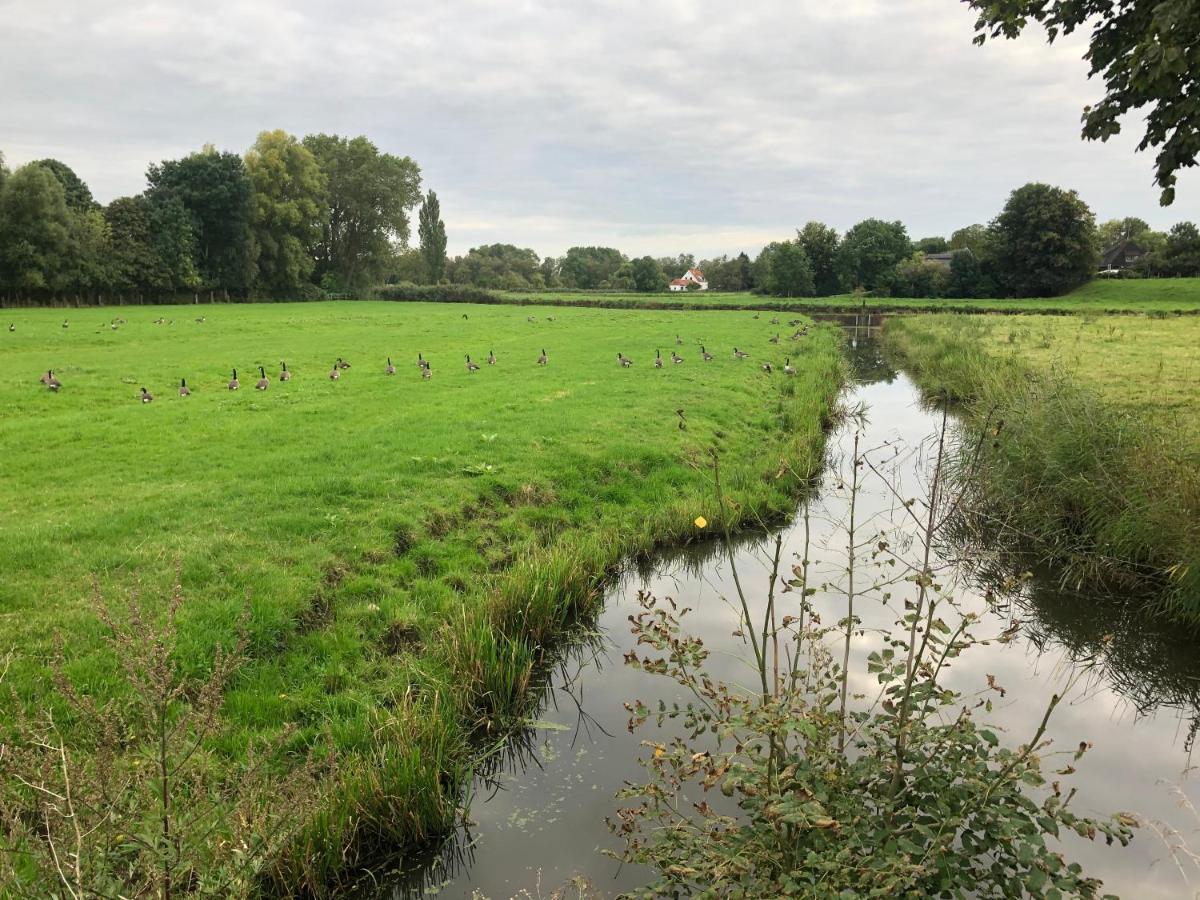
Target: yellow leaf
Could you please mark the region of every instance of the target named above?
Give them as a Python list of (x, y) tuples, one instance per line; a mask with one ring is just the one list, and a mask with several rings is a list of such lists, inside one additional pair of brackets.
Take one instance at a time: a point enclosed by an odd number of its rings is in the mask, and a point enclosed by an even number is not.
[(703, 529), (708, 525), (707, 520), (702, 516), (700, 516), (695, 519), (694, 525), (695, 524), (697, 528)]

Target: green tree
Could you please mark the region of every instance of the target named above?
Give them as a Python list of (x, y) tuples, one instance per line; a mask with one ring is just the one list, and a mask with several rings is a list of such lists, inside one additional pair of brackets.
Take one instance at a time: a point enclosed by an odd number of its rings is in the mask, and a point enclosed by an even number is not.
[(152, 206), (144, 196), (118, 198), (106, 206), (103, 214), (107, 224), (107, 246), (105, 252), (109, 261), (110, 289), (119, 294), (155, 293), (173, 288), (168, 268), (155, 250)]
[(207, 287), (243, 294), (251, 287), (255, 272), (255, 250), (252, 229), (254, 211), (253, 188), (242, 158), (234, 153), (220, 152), (210, 145), (199, 151), (181, 159), (150, 166), (147, 175), (150, 197), (158, 206), (175, 197), (190, 215), (196, 256), (194, 268)]
[(943, 253), (950, 249), (949, 242), (945, 237), (924, 237), (916, 241), (914, 245), (915, 250), (925, 254)]
[(458, 284), (467, 284), (482, 288), (505, 289), (525, 289), (541, 283), (539, 256), (531, 249), (498, 243), (471, 248), (465, 256), (456, 257), (448, 263), (447, 272), (450, 282)]
[(4, 154), (0, 150), (0, 191), (3, 191), (4, 184), (10, 173), (6, 165)]
[(1142, 235), (1151, 230), (1149, 224), (1137, 217), (1128, 217), (1123, 219), (1113, 219), (1100, 224), (1097, 229), (1098, 239), (1098, 245), (1102, 251), (1114, 245), (1123, 239), (1127, 239), (1137, 241)]
[(1163, 263), (1165, 271), (1169, 274), (1180, 277), (1193, 277), (1200, 276), (1200, 230), (1193, 222), (1181, 222), (1172, 227), (1166, 238), (1166, 245), (1163, 251)]
[(1155, 182), (1162, 188), (1161, 205), (1173, 203), (1177, 171), (1195, 165), (1200, 149), (1200, 12), (1197, 0), (1152, 0), (1145, 2), (1102, 0), (967, 0), (978, 13), (975, 43), (982, 44), (989, 39), (1018, 37), (1031, 20), (1044, 26), (1051, 42), (1080, 28), (1092, 28), (1086, 59), (1090, 65), (1089, 77), (1101, 75), (1107, 92), (1101, 102), (1084, 110), (1083, 138), (1104, 141), (1121, 131), (1120, 117), (1133, 110), (1144, 110), (1145, 132), (1136, 150), (1157, 149)]
[(83, 180), (66, 164), (56, 159), (49, 158), (36, 161), (30, 164), (40, 166), (51, 172), (62, 185), (68, 207), (74, 210), (87, 210), (94, 209), (97, 205), (89, 188)]
[(366, 137), (345, 138), (335, 135), (318, 134), (305, 137), (303, 143), (312, 152), (327, 180), (327, 201), (313, 249), (318, 277), (346, 288), (360, 287), (380, 275), (392, 253), (392, 244), (407, 247), (410, 232), (410, 212), (420, 200), (421, 175), (417, 163), (410, 158), (383, 153)]
[(982, 260), (988, 253), (988, 247), (991, 235), (987, 226), (980, 224), (974, 224), (954, 231), (951, 236), (948, 249), (952, 250), (969, 249), (978, 260)]
[(1003, 210), (992, 225), (994, 259), (993, 264), (1003, 287), (1015, 296), (1056, 296), (1074, 289), (1088, 280), (1095, 271), (1098, 260), (1096, 233), (1093, 213), (1075, 192), (1039, 183), (1030, 183), (1012, 192)]
[(917, 250), (908, 258), (896, 264), (891, 285), (892, 296), (916, 298), (935, 298), (944, 296), (950, 279), (950, 272), (944, 265), (926, 260), (924, 252)]
[(590, 246), (591, 247), (576, 247), (568, 248), (567, 254), (560, 262), (560, 277), (565, 286), (586, 290), (607, 286), (625, 260), (624, 256), (614, 248)]
[(888, 284), (897, 263), (909, 257), (912, 248), (904, 225), (899, 222), (886, 222), (876, 219), (868, 219), (857, 224), (847, 232), (841, 243), (838, 253), (838, 267), (846, 286), (860, 287), (867, 290), (875, 290)]
[(447, 237), (445, 225), (440, 215), (440, 204), (435, 192), (430, 189), (419, 210), (418, 232), (420, 243), (420, 252), (425, 264), (425, 270), (430, 283), (439, 283), (445, 274)]
[(278, 298), (292, 295), (309, 279), (315, 264), (309, 250), (316, 234), (316, 226), (323, 208), (325, 179), (311, 151), (294, 137), (281, 130), (262, 132), (245, 156), (245, 170), (253, 190), (252, 234), (257, 253), (257, 288)]
[(0, 197), (0, 282), (5, 288), (22, 293), (38, 293), (58, 291), (66, 287), (66, 273), (64, 263), (71, 251), (73, 238), (71, 217), (62, 184), (46, 167), (32, 164), (21, 167), (6, 178)]
[(839, 293), (841, 287), (837, 262), (837, 256), (839, 245), (839, 237), (836, 229), (819, 222), (811, 221), (798, 231), (799, 244), (804, 248), (813, 270), (814, 288), (817, 296), (830, 296)]
[(814, 291), (814, 279), (812, 267), (804, 248), (797, 240), (770, 243), (764, 248), (755, 264), (758, 271), (759, 289), (768, 295), (780, 297), (790, 297), (811, 296)]
[(945, 296), (958, 299), (973, 299), (987, 296), (989, 284), (978, 259), (970, 249), (964, 248), (952, 256), (949, 269), (949, 276), (945, 289)]
[(153, 236), (152, 245), (156, 256), (163, 267), (169, 289), (176, 291), (191, 291), (201, 286), (202, 280), (196, 261), (198, 256), (196, 235), (193, 217), (179, 196), (160, 196), (150, 198), (151, 232)]
[(635, 290), (639, 292), (661, 292), (667, 287), (668, 278), (656, 260), (648, 255), (631, 261), (631, 275)]

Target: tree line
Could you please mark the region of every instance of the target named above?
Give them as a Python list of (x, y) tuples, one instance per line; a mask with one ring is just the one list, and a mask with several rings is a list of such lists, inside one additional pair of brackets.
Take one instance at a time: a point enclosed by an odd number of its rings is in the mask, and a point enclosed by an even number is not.
[(0, 153), (0, 294), (13, 301), (147, 299), (202, 293), (226, 298), (268, 297), (301, 299), (357, 289), (379, 281), (393, 268), (398, 249), (408, 242), (411, 212), (423, 198), (420, 231), (435, 246), (439, 233), (444, 258), (445, 232), (434, 193), (421, 197), (421, 170), (413, 159), (381, 152), (368, 138), (318, 134), (298, 138), (278, 129), (262, 132), (244, 156), (209, 146), (187, 156), (149, 165), (144, 192), (99, 205), (84, 181), (65, 163), (52, 159), (34, 161), (9, 172)]

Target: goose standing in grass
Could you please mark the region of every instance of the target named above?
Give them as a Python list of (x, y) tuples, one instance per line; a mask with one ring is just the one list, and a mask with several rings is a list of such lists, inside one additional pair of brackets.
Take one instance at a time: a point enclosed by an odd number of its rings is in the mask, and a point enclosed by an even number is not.
[(184, 397), (190, 396), (190, 390), (186, 384), (186, 379), (181, 378), (181, 382), (179, 390), (179, 396)]
[(494, 353), (494, 350), (490, 350), (487, 360), (488, 365), (494, 366), (497, 362), (497, 359)]
[(682, 338), (677, 333), (676, 337), (676, 341), (675, 342), (677, 346), (682, 346), (683, 342)]
[(340, 367), (336, 361), (329, 374), (330, 380), (337, 381), (340, 377)]
[(338, 356), (337, 360), (337, 364), (338, 368), (343, 369), (348, 369), (352, 366), (347, 362)]
[(783, 370), (785, 374), (791, 376), (796, 374), (796, 368), (790, 364), (790, 358), (785, 360), (785, 365)]
[(9, 332), (15, 332), (16, 328), (15, 327), (15, 323), (10, 323), (9, 327), (8, 328)]
[(656, 350), (656, 356), (654, 366), (657, 369), (661, 369), (663, 366), (663, 362), (660, 350)]
[(269, 380), (265, 374), (265, 370), (264, 367), (260, 366), (260, 379), (257, 381), (255, 386), (256, 390), (263, 391), (267, 390), (269, 386)]
[(141, 395), (140, 399), (143, 404), (149, 403), (153, 401), (153, 397), (144, 386), (141, 389)]
[(777, 317), (773, 317), (769, 320), (769, 324), (774, 325), (779, 325), (779, 320)]
[(425, 360), (420, 352), (418, 354), (417, 366), (422, 369), (427, 369), (429, 365), (428, 361)]
[(237, 371), (236, 368), (232, 370), (232, 377), (228, 384), (228, 390), (235, 391), (240, 388), (240, 382), (237, 375)]
[(60, 381), (54, 376), (52, 371), (48, 373), (48, 379), (46, 383), (48, 389), (53, 392), (57, 392), (62, 386)]
[(280, 382), (286, 382), (291, 380), (291, 372), (287, 369), (286, 362), (281, 361), (281, 372), (279, 378)]
[(683, 357), (679, 356), (676, 352), (672, 351), (671, 355), (671, 359), (673, 364), (680, 364), (684, 361)]
[(481, 368), (479, 365), (472, 362), (468, 353), (465, 357), (466, 363), (466, 369), (469, 374), (477, 371)]
[(392, 362), (390, 358), (391, 357), (387, 357), (387, 364), (385, 370), (385, 374), (390, 375), (394, 375), (396, 371), (395, 367)]
[(743, 359), (748, 358), (749, 354), (734, 347), (733, 352), (736, 359)]
[(61, 327), (66, 330), (69, 326), (69, 321), (65, 319), (64, 320)]
[(430, 380), (432, 377), (430, 364), (426, 363), (422, 368), (421, 373), (423, 380)]
[(44, 374), (40, 376), (39, 381), (44, 385), (48, 385), (52, 377), (52, 371), (47, 370)]
[(777, 333), (770, 338), (769, 339), (769, 343), (774, 344), (778, 344), (781, 336)]
[(548, 357), (546, 351), (542, 349), (541, 353), (537, 360), (537, 364), (544, 366), (548, 364)]
[(702, 345), (701, 347), (702, 353), (702, 359), (705, 363), (713, 360), (714, 356), (707, 352), (706, 348)]
[(773, 369), (772, 365), (769, 361), (762, 364), (761, 368), (765, 373), (769, 375), (773, 373)]
[(622, 353), (618, 352), (617, 357), (619, 365), (623, 368), (628, 368), (632, 366), (632, 360), (624, 356)]

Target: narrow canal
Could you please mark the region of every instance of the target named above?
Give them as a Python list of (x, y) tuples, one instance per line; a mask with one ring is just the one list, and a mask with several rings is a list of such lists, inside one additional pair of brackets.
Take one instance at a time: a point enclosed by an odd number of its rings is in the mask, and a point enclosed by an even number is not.
[[(594, 634), (574, 647), (546, 681), (543, 710), (475, 782), (469, 822), (436, 856), (404, 863), (380, 879), (378, 897), (545, 897), (577, 878), (588, 885), (587, 896), (613, 896), (644, 882), (647, 874), (602, 854), (621, 849), (604, 824), (617, 805), (614, 795), (626, 780), (640, 780), (639, 741), (657, 736), (651, 724), (630, 735), (623, 703), (636, 698), (654, 704), (679, 698), (673, 682), (624, 667), (621, 656), (634, 645), (627, 618), (638, 610), (638, 591), (669, 596), (694, 609), (683, 624), (709, 646), (712, 674), (741, 683), (752, 674), (740, 660), (745, 648), (733, 635), (739, 615), (725, 598), (735, 597), (726, 556), (711, 543), (659, 559), (649, 571), (630, 571), (610, 590)], [(950, 674), (949, 686), (974, 694), (990, 676), (1007, 691), (988, 718), (1011, 746), (1029, 740), (1048, 702), (1074, 673), (1087, 670), (1050, 722), (1057, 748), (1094, 744), (1068, 783), (1080, 788), (1073, 807), (1087, 813), (1129, 812), (1174, 826), (1200, 853), (1200, 820), (1179, 804), (1173, 787), (1200, 801), (1185, 778), (1200, 714), (1200, 662), (1191, 640), (1088, 594), (1061, 590), (1050, 573), (1043, 573), (1008, 595), (993, 592), (964, 564), (952, 582), (962, 610), (984, 614), (980, 635), (1019, 625), (1017, 640), (977, 647), (964, 654)], [(882, 359), (873, 337), (861, 332), (850, 341), (857, 379), (844, 401), (867, 410), (860, 446), (873, 448), (902, 496), (922, 496), (941, 415), (925, 407), (914, 384)], [(1191, 895), (1165, 844), (1150, 828), (1140, 828), (1128, 849), (1070, 838), (1061, 849), (1104, 883), (1105, 891), (1139, 899)], [(808, 508), (812, 559), (820, 578), (835, 582), (845, 565), (846, 480), (855, 426), (848, 422), (831, 438), (830, 465)], [(887, 485), (868, 480), (858, 502), (860, 527), (895, 533), (912, 530)], [(773, 534), (744, 539), (735, 553), (741, 579), (764, 596)], [(855, 651), (861, 656), (877, 648), (897, 617), (894, 609), (869, 601), (859, 608), (865, 632)], [(825, 622), (833, 623), (844, 614), (842, 597), (830, 590), (813, 598)], [(785, 559), (792, 563), (800, 556), (805, 535), (798, 519), (783, 530)], [(865, 693), (871, 690), (864, 667), (853, 668)]]

